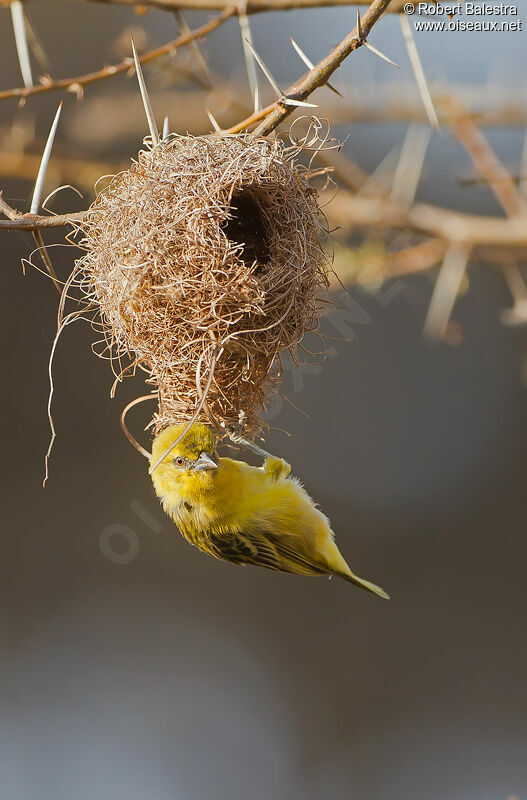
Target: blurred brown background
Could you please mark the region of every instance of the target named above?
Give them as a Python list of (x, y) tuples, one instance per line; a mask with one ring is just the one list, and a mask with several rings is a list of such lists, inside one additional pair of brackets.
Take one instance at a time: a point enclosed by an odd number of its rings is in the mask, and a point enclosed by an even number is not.
[[(142, 459), (119, 432), (119, 411), (142, 387), (130, 381), (110, 401), (111, 370), (89, 352), (95, 334), (82, 322), (65, 330), (54, 366), (56, 440), (47, 489), (40, 488), (47, 443), (47, 362), (55, 331), (57, 297), (53, 286), (33, 269), (23, 276), (19, 261), (34, 248), (28, 235), (2, 232), (4, 388), (2, 394), (4, 468), (2, 477), (0, 793), (7, 800), (199, 800), (351, 798), (355, 800), (488, 800), (527, 796), (525, 670), (527, 398), (524, 384), (525, 329), (503, 327), (498, 316), (512, 302), (498, 269), (472, 265), (470, 288), (454, 309), (465, 338), (458, 348), (425, 344), (421, 331), (433, 285), (430, 276), (406, 278), (385, 286), (380, 297), (353, 288), (322, 324), (329, 336), (353, 338), (334, 342), (332, 354), (321, 366), (287, 370), (283, 392), (308, 418), (284, 401), (269, 423), (290, 433), (271, 432), (268, 449), (284, 456), (331, 519), (342, 551), (359, 573), (385, 586), (394, 598), (386, 604), (341, 582), (298, 578), (214, 562), (186, 545), (157, 503)], [(130, 9), (44, 2), (30, 6), (31, 16), (49, 53), (54, 75), (78, 74), (114, 60), (116, 36), (133, 26), (144, 27), (150, 47), (177, 36), (176, 24), (160, 11), (137, 18)], [(55, 153), (63, 156), (125, 162), (134, 155), (146, 130), (134, 80), (116, 78), (88, 91), (84, 107), (68, 94)], [(419, 44), (428, 73), (451, 83), (515, 86), (526, 77), (525, 34), (452, 34), (447, 57), (442, 36), (424, 33)], [(303, 71), (287, 40), (293, 34), (315, 61), (351, 26), (354, 10), (333, 9), (255, 16), (252, 29), (259, 49), (284, 85)], [(468, 158), (447, 134), (432, 141), (418, 197), (475, 213), (499, 213), (488, 189), (458, 185)], [(347, 61), (334, 83), (344, 92), (388, 81), (413, 81), (396, 19), (381, 20), (370, 40), (402, 65), (400, 76), (362, 50)], [(336, 129), (359, 164), (370, 170), (404, 137), (405, 126), (356, 125)], [(203, 47), (212, 68), (235, 85), (244, 78), (239, 33), (234, 22), (215, 33)], [(59, 96), (34, 97), (22, 111), (11, 101), (0, 105), (0, 119), (6, 149), (12, 122), (35, 123), (40, 137), (46, 136)], [(97, 97), (120, 98), (124, 92), (138, 120), (105, 141), (99, 115), (87, 105)], [(8, 9), (0, 9), (1, 88), (20, 84)], [(492, 131), (489, 138), (506, 164), (518, 169), (524, 131)], [(14, 205), (26, 211), (31, 183), (3, 177), (4, 195)], [(170, 64), (145, 72), (154, 96), (176, 82)], [(59, 274), (66, 278), (76, 252), (59, 246), (51, 251)], [(83, 207), (88, 202), (64, 191), (53, 207), (58, 211)], [(183, 111), (175, 104), (167, 109), (174, 130)], [(191, 25), (208, 16), (189, 14)]]

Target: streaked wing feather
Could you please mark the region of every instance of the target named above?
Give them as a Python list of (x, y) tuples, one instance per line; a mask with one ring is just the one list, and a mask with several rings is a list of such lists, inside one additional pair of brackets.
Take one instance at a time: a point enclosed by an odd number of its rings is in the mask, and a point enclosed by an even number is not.
[(252, 564), (283, 572), (307, 575), (323, 574), (326, 570), (314, 564), (301, 554), (285, 544), (283, 540), (275, 534), (270, 534), (259, 532), (235, 531), (211, 536), (211, 543), (216, 551), (218, 557), (240, 564)]

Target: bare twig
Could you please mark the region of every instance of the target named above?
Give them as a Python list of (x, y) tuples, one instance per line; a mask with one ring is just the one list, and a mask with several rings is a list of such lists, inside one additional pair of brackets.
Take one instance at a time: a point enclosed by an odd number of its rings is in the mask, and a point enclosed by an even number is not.
[[(358, 39), (359, 31), (356, 26), (351, 32), (332, 52), (309, 72), (307, 76), (297, 84), (289, 88), (284, 94), (289, 99), (296, 99), (304, 101), (315, 89), (327, 83), (333, 73), (349, 54), (364, 44), (364, 38)], [(268, 135), (288, 116), (292, 113), (292, 106), (288, 106), (279, 99), (276, 103), (270, 105), (228, 129), (227, 133), (236, 133), (248, 128), (260, 122), (254, 132), (258, 135)], [(374, 0), (365, 14), (361, 21), (361, 35), (365, 37), (388, 6), (390, 0)]]
[(444, 240), (438, 239), (428, 239), (416, 245), (409, 246), (399, 250), (391, 250), (384, 246), (381, 240), (375, 240), (368, 239), (361, 245), (351, 247), (336, 245), (335, 250), (335, 275), (330, 277), (330, 285), (335, 288), (356, 283), (371, 286), (390, 278), (416, 274), (430, 269), (442, 261), (448, 246)]
[[(75, 77), (56, 80), (45, 79), (41, 85), (0, 91), (0, 100), (14, 97), (23, 98), (51, 91), (81, 91), (86, 86), (114, 75), (127, 72), (134, 65), (133, 58), (127, 58), (116, 64), (108, 66), (94, 72)], [(221, 14), (190, 33), (181, 35), (176, 39), (146, 53), (139, 57), (139, 64), (148, 63), (179, 48), (208, 35), (236, 13), (236, 8), (230, 5), (225, 7)]]
[[(351, 228), (368, 228), (412, 230), (432, 237), (477, 247), (527, 248), (527, 227), (521, 218), (503, 218), (469, 214), (453, 211), (428, 204), (418, 203), (407, 209), (387, 198), (371, 197), (353, 194), (341, 188), (337, 195), (324, 209), (330, 224)], [(328, 193), (327, 200), (333, 195)], [(325, 195), (321, 195), (324, 204)]]
[(512, 217), (520, 215), (527, 216), (527, 206), (509, 173), (501, 163), (488, 142), (472, 119), (467, 113), (459, 101), (451, 99), (445, 104), (452, 126), (457, 137), (471, 157), (475, 167), (484, 179), (488, 182), (506, 214)]
[[(247, 5), (244, 4), (244, 12), (248, 14), (260, 13), (272, 11), (286, 11), (290, 10), (325, 7), (326, 8), (340, 6), (357, 6), (364, 5), (364, 0), (248, 0)], [(143, 0), (140, 6), (157, 8), (162, 10), (171, 11), (177, 9), (200, 10), (219, 11), (226, 8), (229, 0)], [(137, 6), (137, 0), (84, 0), (84, 2), (101, 2)], [(393, 0), (388, 7), (388, 13), (401, 13), (405, 0)], [(447, 0), (439, 0), (439, 2), (447, 2)]]
[(8, 218), (7, 220), (0, 220), (0, 229), (9, 230), (22, 230), (33, 231), (45, 228), (58, 227), (63, 227), (69, 225), (74, 226), (83, 219), (87, 212), (80, 212), (61, 215), (47, 216), (43, 216), (27, 214), (21, 214), (10, 207), (0, 196), (0, 211), (5, 214)]

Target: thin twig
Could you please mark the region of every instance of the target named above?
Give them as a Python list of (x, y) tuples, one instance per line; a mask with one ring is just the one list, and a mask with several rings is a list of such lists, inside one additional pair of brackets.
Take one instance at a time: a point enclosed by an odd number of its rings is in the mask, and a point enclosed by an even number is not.
[(387, 198), (371, 197), (356, 195), (341, 188), (335, 198), (331, 192), (321, 196), (321, 203), (333, 198), (331, 203), (323, 208), (330, 224), (349, 228), (375, 228), (411, 230), (451, 242), (457, 242), (479, 247), (527, 248), (527, 226), (522, 218), (507, 218), (470, 214), (454, 211), (429, 204), (417, 203), (407, 209)]
[[(364, 5), (364, 0), (248, 0), (247, 5), (244, 4), (244, 12), (250, 14), (274, 11), (285, 11), (298, 9), (339, 7)], [(228, 0), (142, 0), (141, 6), (155, 8), (168, 11), (173, 11), (177, 9), (218, 11), (223, 9), (227, 6)], [(388, 7), (388, 13), (401, 13), (405, 0), (393, 0)], [(138, 0), (111, 0), (113, 4), (129, 5), (136, 6)], [(84, 0), (84, 2), (99, 2), (108, 3), (109, 0)], [(439, 0), (439, 2), (446, 2), (449, 0)]]
[[(60, 227), (71, 225), (75, 226), (78, 223), (85, 217), (87, 212), (82, 211), (74, 213), (50, 216), (45, 216), (26, 214), (22, 215), (17, 212), (17, 215), (13, 217), (7, 214), (8, 220), (0, 220), (0, 229), (13, 230), (23, 230), (32, 231), (45, 228)], [(0, 200), (0, 211), (5, 212), (5, 208), (9, 207), (4, 200)]]
[[(127, 58), (116, 64), (108, 66), (94, 72), (75, 77), (56, 80), (44, 79), (42, 85), (0, 91), (0, 100), (16, 97), (23, 98), (51, 91), (80, 91), (86, 86), (114, 75), (127, 72), (134, 64), (133, 59)], [(181, 35), (176, 39), (150, 51), (139, 57), (139, 64), (148, 63), (179, 48), (208, 35), (236, 13), (236, 8), (230, 5), (225, 8), (221, 14), (190, 33)]]
[(507, 169), (503, 166), (485, 137), (468, 114), (459, 100), (450, 99), (445, 104), (455, 134), (469, 154), (477, 170), (489, 184), (505, 212), (510, 217), (527, 215), (527, 205), (524, 200)]

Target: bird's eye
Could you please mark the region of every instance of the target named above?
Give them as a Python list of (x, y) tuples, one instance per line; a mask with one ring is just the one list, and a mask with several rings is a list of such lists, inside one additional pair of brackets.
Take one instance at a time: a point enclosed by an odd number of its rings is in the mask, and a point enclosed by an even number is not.
[(175, 458), (175, 462), (177, 466), (182, 466), (184, 462), (184, 459), (180, 456), (179, 456)]

